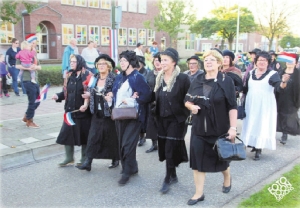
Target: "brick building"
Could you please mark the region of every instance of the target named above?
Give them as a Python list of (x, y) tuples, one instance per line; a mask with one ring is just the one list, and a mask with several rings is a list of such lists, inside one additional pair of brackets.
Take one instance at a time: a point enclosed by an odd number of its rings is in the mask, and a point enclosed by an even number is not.
[[(109, 53), (109, 31), (111, 27), (111, 0), (43, 0), (39, 7), (29, 14), (22, 8), (18, 8), (23, 15), (22, 21), (14, 25), (10, 23), (5, 23), (1, 22), (1, 30), (0, 34), (1, 42), (1, 52), (5, 52), (11, 45), (11, 39), (15, 37), (21, 41), (25, 39), (24, 37), (32, 32), (38, 34), (38, 59), (61, 59), (64, 47), (69, 44), (69, 40), (73, 37), (77, 38), (79, 51), (81, 53), (82, 49), (86, 47), (89, 40), (93, 40), (98, 42), (98, 49), (103, 53)], [(155, 16), (159, 13), (156, 0), (116, 0), (116, 6), (122, 6), (122, 20), (118, 32), (118, 46), (119, 53), (125, 49), (134, 50), (138, 42), (143, 43), (144, 47), (151, 46), (154, 39), (159, 43), (159, 47), (163, 46), (169, 37), (166, 33), (156, 31), (145, 28), (143, 23), (147, 20), (153, 20)]]

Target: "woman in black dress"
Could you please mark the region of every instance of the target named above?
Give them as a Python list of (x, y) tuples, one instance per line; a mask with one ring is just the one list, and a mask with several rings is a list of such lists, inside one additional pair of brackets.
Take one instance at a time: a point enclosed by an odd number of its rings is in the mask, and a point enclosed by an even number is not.
[(190, 112), (184, 107), (184, 99), (190, 85), (190, 81), (188, 75), (180, 73), (180, 69), (177, 65), (179, 60), (178, 52), (172, 48), (168, 48), (163, 52), (161, 52), (161, 59), (162, 71), (159, 72), (156, 79), (156, 84), (154, 89), (156, 100), (156, 113), (158, 121), (158, 149), (159, 159), (162, 163), (166, 159), (166, 175), (160, 192), (164, 194), (168, 192), (172, 183), (176, 183), (178, 180), (176, 172), (176, 168), (180, 163), (189, 161), (188, 160), (187, 152), (184, 138), (185, 136), (187, 126), (184, 124)]
[(194, 176), (194, 182), (196, 187), (196, 191), (193, 197), (188, 201), (188, 205), (193, 205), (200, 201), (204, 201), (204, 195), (203, 191), (206, 172), (222, 172), (224, 176), (224, 181), (222, 189), (223, 193), (228, 193), (231, 188), (231, 182), (229, 162), (225, 161), (220, 161), (217, 152), (213, 147), (218, 137), (224, 134), (229, 133), (228, 138), (234, 141), (236, 135), (237, 115), (237, 108), (234, 83), (231, 78), (218, 70), (223, 62), (223, 57), (217, 50), (211, 50), (204, 53), (203, 55), (205, 72), (197, 77), (192, 83), (186, 96), (186, 101), (185, 106), (192, 112), (193, 117), (190, 146), (190, 166), (193, 170)]
[(112, 100), (110, 96), (107, 96), (108, 93), (112, 91), (113, 83), (115, 79), (115, 75), (111, 73), (115, 66), (115, 62), (106, 54), (101, 54), (95, 61), (95, 68), (97, 69), (97, 73), (93, 76), (96, 78), (96, 85), (92, 87), (88, 87), (87, 92), (83, 97), (90, 99), (90, 108), (92, 115), (93, 113), (91, 124), (86, 151), (86, 159), (82, 166), (76, 167), (81, 170), (91, 171), (91, 164), (93, 159), (112, 159), (112, 163), (108, 168), (113, 168), (119, 166), (119, 160), (118, 139), (116, 131), (115, 122), (111, 118), (111, 108)]
[(281, 79), (284, 74), (289, 74), (290, 78), (287, 82), (286, 88), (281, 92), (276, 92), (277, 108), (277, 132), (282, 132), (282, 136), (280, 142), (281, 143), (286, 145), (288, 134), (293, 135), (300, 135), (300, 121), (298, 115), (298, 111), (300, 107), (300, 71), (296, 67), (298, 60), (299, 55), (295, 54), (288, 54), (295, 59), (291, 63), (287, 62), (286, 64), (287, 68), (285, 70), (279, 71), (279, 74)]
[(89, 109), (89, 100), (82, 98), (82, 94), (84, 94), (84, 88), (83, 83), (86, 79), (89, 73), (85, 68), (86, 67), (85, 60), (79, 55), (70, 55), (70, 65), (71, 69), (67, 75), (67, 83), (64, 87), (64, 91), (60, 93), (55, 94), (52, 98), (58, 102), (65, 100), (65, 112), (71, 112), (79, 109), (79, 111), (71, 113), (72, 120), (74, 121), (76, 125), (67, 125), (64, 121), (56, 142), (65, 146), (66, 158), (62, 163), (58, 163), (60, 167), (64, 167), (70, 164), (74, 164), (74, 146), (82, 146), (81, 151), (81, 159), (77, 166), (81, 165), (85, 159), (85, 152), (91, 120), (91, 114)]

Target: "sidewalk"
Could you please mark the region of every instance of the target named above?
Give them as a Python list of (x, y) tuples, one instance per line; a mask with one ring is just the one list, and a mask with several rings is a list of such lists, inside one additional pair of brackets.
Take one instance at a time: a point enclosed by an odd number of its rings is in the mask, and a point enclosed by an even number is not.
[(0, 123), (1, 129), (0, 146), (1, 168), (5, 169), (34, 162), (43, 159), (59, 154), (63, 153), (63, 147), (55, 143), (56, 139), (61, 127), (63, 120), (64, 106), (64, 102), (58, 103), (50, 99), (55, 92), (60, 92), (62, 88), (59, 86), (50, 86), (47, 96), (47, 100), (42, 101), (35, 113), (34, 122), (38, 124), (41, 128), (37, 129), (30, 129), (21, 121), (28, 106), (27, 97), (20, 92), (20, 96), (16, 96), (12, 91), (9, 98), (4, 97), (0, 101), (0, 107), (1, 111), (0, 116)]

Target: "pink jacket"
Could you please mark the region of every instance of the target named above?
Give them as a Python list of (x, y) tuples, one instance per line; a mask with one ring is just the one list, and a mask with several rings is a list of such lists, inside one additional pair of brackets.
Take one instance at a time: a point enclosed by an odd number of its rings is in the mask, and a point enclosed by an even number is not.
[(25, 64), (31, 64), (35, 55), (36, 55), (36, 52), (34, 51), (32, 51), (24, 49), (24, 50), (19, 51), (16, 55), (15, 57), (16, 59), (20, 59), (21, 62)]

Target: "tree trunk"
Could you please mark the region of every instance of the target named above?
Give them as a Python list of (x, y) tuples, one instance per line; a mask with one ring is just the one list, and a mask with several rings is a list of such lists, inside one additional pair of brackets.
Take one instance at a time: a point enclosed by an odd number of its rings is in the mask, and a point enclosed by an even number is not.
[(224, 50), (224, 46), (225, 40), (223, 38), (221, 41), (220, 51), (221, 49), (223, 51)]

